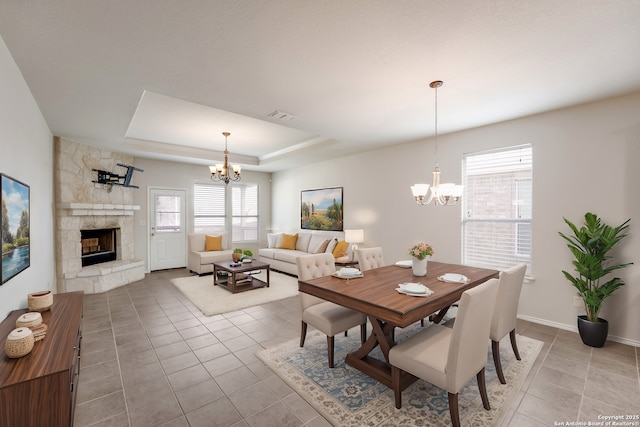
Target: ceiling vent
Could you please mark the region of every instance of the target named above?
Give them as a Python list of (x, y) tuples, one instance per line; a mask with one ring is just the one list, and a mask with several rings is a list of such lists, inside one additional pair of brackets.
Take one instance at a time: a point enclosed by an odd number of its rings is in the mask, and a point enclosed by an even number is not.
[(270, 118), (281, 121), (288, 121), (293, 120), (296, 116), (290, 113), (285, 112), (280, 110), (276, 110), (268, 115)]

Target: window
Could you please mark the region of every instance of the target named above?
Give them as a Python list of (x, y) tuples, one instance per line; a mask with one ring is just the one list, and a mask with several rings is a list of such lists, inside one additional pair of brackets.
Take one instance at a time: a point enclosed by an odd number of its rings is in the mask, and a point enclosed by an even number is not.
[(194, 232), (202, 232), (210, 230), (218, 230), (222, 231), (227, 229), (226, 224), (226, 187), (222, 185), (208, 184), (194, 184)]
[(177, 232), (181, 231), (181, 210), (180, 206), (181, 200), (180, 196), (162, 195), (157, 195), (155, 201), (156, 206), (155, 209), (156, 216), (155, 221), (155, 229), (157, 233), (168, 232)]
[(532, 227), (532, 148), (530, 144), (486, 152), (468, 154), (463, 157), (463, 182), (464, 186), (462, 232), (462, 259), (464, 264), (481, 267), (503, 270), (521, 262), (527, 263), (527, 271), (531, 271)]
[(258, 241), (258, 226), (259, 222), (258, 209), (258, 184), (237, 184), (232, 187), (232, 226), (233, 242)]

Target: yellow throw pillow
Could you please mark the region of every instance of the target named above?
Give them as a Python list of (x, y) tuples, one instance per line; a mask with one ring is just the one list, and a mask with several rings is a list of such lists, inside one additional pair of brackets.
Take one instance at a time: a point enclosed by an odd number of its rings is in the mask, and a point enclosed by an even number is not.
[(339, 241), (336, 245), (333, 250), (333, 254), (334, 258), (339, 258), (347, 255), (348, 249), (348, 242), (344, 241)]
[(292, 235), (284, 233), (283, 233), (281, 241), (279, 248), (284, 249), (288, 249), (295, 250), (298, 236), (298, 234), (294, 234)]
[(222, 245), (222, 235), (218, 236), (206, 235), (205, 238), (206, 238), (205, 245), (205, 251), (221, 251), (223, 250)]

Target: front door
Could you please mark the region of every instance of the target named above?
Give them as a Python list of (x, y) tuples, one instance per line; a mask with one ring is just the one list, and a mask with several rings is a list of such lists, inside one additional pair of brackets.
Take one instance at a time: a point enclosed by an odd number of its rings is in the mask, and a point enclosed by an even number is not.
[(150, 237), (149, 242), (150, 252), (149, 259), (150, 271), (166, 269), (186, 267), (186, 243), (185, 220), (186, 190), (176, 190), (154, 188), (150, 190), (149, 205), (149, 213)]

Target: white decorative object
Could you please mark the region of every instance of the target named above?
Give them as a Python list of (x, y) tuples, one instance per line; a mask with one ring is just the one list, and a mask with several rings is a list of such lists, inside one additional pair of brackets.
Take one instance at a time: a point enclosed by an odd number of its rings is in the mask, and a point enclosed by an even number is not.
[(422, 260), (415, 258), (412, 259), (412, 271), (414, 276), (426, 276), (427, 272), (427, 261), (428, 257), (423, 258)]

